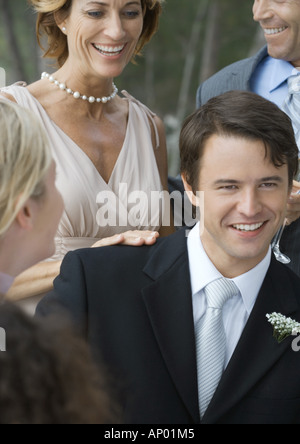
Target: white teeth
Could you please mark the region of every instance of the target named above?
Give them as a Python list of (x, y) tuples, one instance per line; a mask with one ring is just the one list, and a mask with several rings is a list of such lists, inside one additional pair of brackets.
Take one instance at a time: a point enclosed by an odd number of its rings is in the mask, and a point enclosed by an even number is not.
[(257, 230), (262, 227), (264, 223), (257, 223), (259, 224), (247, 225), (239, 224), (237, 225), (233, 225), (234, 228), (240, 231), (248, 232), (252, 232)]
[(286, 30), (288, 28), (286, 27), (281, 27), (281, 28), (265, 29), (264, 30), (265, 34), (270, 35), (274, 35), (282, 32)]
[(120, 46), (116, 47), (112, 47), (99, 45), (94, 44), (94, 47), (99, 51), (107, 55), (114, 55), (118, 54), (124, 49), (125, 45)]

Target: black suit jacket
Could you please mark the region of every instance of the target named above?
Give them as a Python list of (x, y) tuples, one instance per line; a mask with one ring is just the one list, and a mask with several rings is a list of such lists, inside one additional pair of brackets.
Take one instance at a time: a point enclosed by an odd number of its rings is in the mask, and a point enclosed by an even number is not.
[[(120, 385), (120, 402), (124, 410), (125, 422), (133, 424), (196, 424), (200, 422), (199, 414), (194, 327), (186, 233), (184, 229), (171, 236), (158, 241), (155, 246), (137, 248), (124, 246), (85, 250), (69, 253), (63, 263), (60, 276), (56, 279), (54, 292), (45, 297), (38, 307), (38, 315), (46, 315), (57, 310), (57, 304), (62, 305), (69, 312), (82, 335), (87, 339), (96, 355), (100, 356)], [(204, 424), (300, 423), (300, 353), (295, 353), (291, 347), (293, 338), (287, 338), (280, 346), (273, 337), (273, 330), (266, 318), (267, 313), (278, 312), (300, 320), (300, 279), (287, 268), (273, 260), (252, 313), (238, 345), (202, 422)]]

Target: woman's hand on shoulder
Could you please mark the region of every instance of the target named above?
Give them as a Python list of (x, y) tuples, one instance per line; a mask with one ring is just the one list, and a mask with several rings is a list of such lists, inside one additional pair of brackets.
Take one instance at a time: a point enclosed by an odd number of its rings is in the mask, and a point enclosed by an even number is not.
[(92, 248), (96, 248), (110, 246), (118, 245), (137, 246), (141, 246), (146, 245), (150, 246), (155, 244), (157, 239), (159, 236), (159, 232), (145, 231), (129, 231), (122, 234), (103, 239), (94, 244)]

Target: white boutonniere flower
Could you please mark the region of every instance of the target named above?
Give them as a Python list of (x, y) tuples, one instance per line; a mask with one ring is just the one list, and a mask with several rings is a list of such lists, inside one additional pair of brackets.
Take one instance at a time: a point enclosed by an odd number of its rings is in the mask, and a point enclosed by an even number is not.
[(300, 334), (300, 324), (294, 320), (283, 315), (278, 313), (266, 314), (268, 321), (274, 328), (274, 338), (280, 343), (290, 336), (295, 336)]

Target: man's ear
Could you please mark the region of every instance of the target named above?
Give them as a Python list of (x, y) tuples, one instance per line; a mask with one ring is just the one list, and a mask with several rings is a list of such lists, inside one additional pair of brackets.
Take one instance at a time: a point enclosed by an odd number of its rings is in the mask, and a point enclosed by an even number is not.
[(181, 175), (185, 190), (189, 199), (191, 203), (194, 207), (200, 207), (201, 202), (200, 204), (199, 198), (195, 195), (191, 185), (187, 182), (185, 174), (184, 173)]

